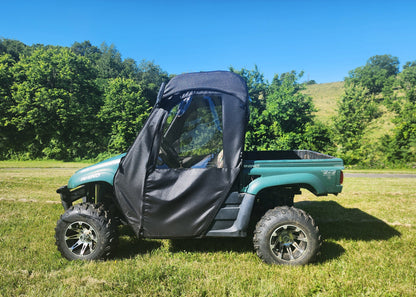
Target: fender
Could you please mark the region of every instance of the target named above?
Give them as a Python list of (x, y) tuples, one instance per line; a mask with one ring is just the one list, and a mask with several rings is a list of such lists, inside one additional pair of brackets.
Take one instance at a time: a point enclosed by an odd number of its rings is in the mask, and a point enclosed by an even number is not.
[(249, 184), (246, 188), (246, 193), (256, 195), (263, 189), (278, 186), (290, 185), (295, 184), (305, 184), (309, 186), (314, 189), (314, 193), (318, 195), (326, 193), (326, 188), (324, 184), (316, 175), (309, 173), (294, 173), (292, 174), (288, 174), (269, 176), (262, 176), (256, 179)]
[(114, 176), (119, 166), (120, 160), (126, 154), (123, 154), (110, 158), (99, 163), (79, 170), (72, 176), (68, 182), (68, 188), (72, 189), (87, 183), (100, 182), (105, 182), (112, 186), (113, 186), (113, 182)]

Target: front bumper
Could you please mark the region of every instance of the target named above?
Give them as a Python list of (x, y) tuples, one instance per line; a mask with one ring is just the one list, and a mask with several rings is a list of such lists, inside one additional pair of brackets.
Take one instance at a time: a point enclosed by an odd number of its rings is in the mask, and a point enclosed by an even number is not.
[(62, 205), (66, 211), (68, 209), (72, 206), (73, 202), (83, 197), (86, 197), (87, 193), (87, 190), (85, 185), (84, 185), (71, 190), (66, 186), (63, 186), (59, 188), (56, 192), (61, 195), (60, 196)]

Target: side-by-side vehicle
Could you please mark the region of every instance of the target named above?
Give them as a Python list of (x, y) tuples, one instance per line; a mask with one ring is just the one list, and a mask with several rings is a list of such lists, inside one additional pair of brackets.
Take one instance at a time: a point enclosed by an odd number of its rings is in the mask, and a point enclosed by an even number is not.
[(320, 246), (319, 230), (311, 216), (304, 211), (293, 206), (294, 196), (304, 188), (318, 196), (341, 193), (343, 160), (311, 151), (272, 151), (244, 152), (244, 137), (249, 114), (249, 101), (246, 84), (240, 76), (226, 71), (181, 74), (175, 77), (161, 87), (156, 103), (146, 123), (127, 153), (109, 159), (78, 171), (71, 177), (67, 185), (58, 189), (65, 212), (56, 223), (56, 243), (62, 255), (69, 260), (81, 259), (90, 260), (109, 257), (117, 248), (117, 224), (128, 224), (139, 238), (169, 238), (244, 237), (251, 233), (248, 226), (255, 225), (253, 238), (254, 248), (261, 259), (267, 263), (296, 265), (308, 263), (313, 260)]

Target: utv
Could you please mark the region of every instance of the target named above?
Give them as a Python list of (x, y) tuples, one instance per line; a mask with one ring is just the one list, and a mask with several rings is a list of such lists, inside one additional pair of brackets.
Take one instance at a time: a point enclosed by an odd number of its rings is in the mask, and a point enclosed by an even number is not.
[[(247, 85), (241, 77), (231, 72), (216, 71), (178, 75), (161, 87), (154, 107), (146, 123), (127, 153), (77, 171), (70, 179), (67, 185), (58, 189), (65, 212), (56, 223), (56, 245), (63, 256), (70, 260), (90, 260), (106, 258), (115, 251), (117, 242), (116, 225), (128, 224), (139, 238), (192, 238), (215, 237), (246, 237), (249, 222), (258, 221), (254, 231), (254, 248), (261, 259), (267, 263), (296, 265), (305, 264), (313, 260), (320, 246), (319, 231), (312, 218), (305, 211), (293, 207), (294, 196), (300, 193), (300, 188), (306, 188), (316, 195), (339, 194), (342, 189), (343, 160), (311, 151), (244, 152), (244, 135), (249, 116)], [(81, 203), (73, 204), (81, 199)]]

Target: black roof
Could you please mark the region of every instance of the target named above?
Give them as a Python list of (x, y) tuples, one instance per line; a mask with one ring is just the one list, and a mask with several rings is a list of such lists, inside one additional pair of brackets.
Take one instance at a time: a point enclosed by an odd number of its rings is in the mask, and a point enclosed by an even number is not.
[(207, 90), (220, 92), (232, 95), (236, 97), (247, 104), (248, 98), (247, 87), (245, 82), (242, 77), (232, 72), (226, 71), (212, 71), (208, 72), (203, 72), (189, 73), (178, 75), (169, 81), (164, 89), (163, 98), (167, 98), (173, 95), (189, 91), (200, 90)]

